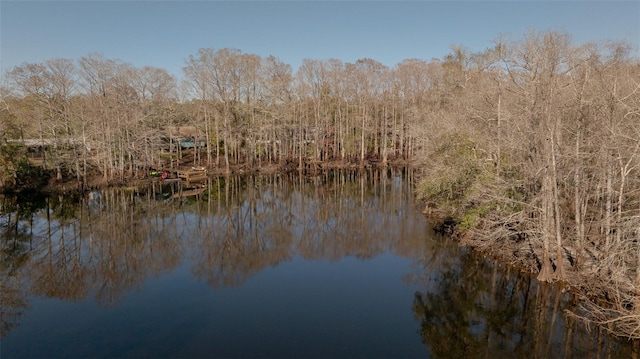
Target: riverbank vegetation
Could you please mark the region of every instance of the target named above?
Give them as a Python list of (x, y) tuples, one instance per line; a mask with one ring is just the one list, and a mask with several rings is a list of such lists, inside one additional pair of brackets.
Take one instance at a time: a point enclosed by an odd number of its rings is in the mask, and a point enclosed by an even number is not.
[(432, 128), (438, 128), (430, 135), (420, 136), (420, 160), (424, 178), (417, 191), (427, 204), (426, 213), (446, 221), (449, 230), (459, 237), (463, 244), (478, 248), (535, 273), (540, 281), (559, 281), (585, 299), (584, 311), (574, 314), (601, 324), (617, 335), (640, 339), (640, 244), (638, 240), (640, 212), (639, 152), (640, 147), (640, 62), (623, 43), (573, 45), (566, 34), (551, 32), (532, 32), (519, 39), (497, 39), (493, 48), (481, 53), (470, 53), (461, 47), (447, 58), (451, 74), (457, 81), (449, 103), (438, 107), (431, 107), (425, 115)]
[(533, 31), (518, 38), (497, 38), (492, 48), (475, 53), (457, 44), (443, 59), (408, 59), (390, 68), (370, 58), (346, 64), (340, 60), (304, 60), (297, 72), (273, 56), (264, 58), (232, 49), (202, 49), (185, 60), (184, 80), (179, 82), (164, 69), (136, 66), (92, 53), (78, 60), (60, 59), (18, 66), (7, 73), (0, 111), (0, 187), (38, 186), (23, 180), (48, 177), (83, 184), (96, 176), (106, 183), (144, 177), (150, 172), (196, 165), (222, 172), (269, 169), (318, 169), (330, 164), (359, 167), (413, 162), (423, 181), (416, 187), (428, 215), (445, 223), (464, 245), (475, 247), (536, 274), (541, 281), (560, 281), (585, 300), (585, 309), (574, 314), (603, 325), (617, 335), (640, 338), (640, 244), (637, 239), (640, 226), (639, 166), (640, 138), (640, 61), (625, 43), (574, 44), (566, 33)]

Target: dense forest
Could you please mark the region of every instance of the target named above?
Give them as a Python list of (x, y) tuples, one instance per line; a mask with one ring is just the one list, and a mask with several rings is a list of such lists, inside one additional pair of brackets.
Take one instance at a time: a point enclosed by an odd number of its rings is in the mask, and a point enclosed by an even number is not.
[(640, 60), (632, 56), (628, 45), (617, 43), (573, 45), (568, 35), (555, 32), (532, 32), (518, 40), (498, 39), (494, 48), (479, 54), (469, 54), (459, 48), (444, 60), (444, 78), (454, 77), (454, 87), (446, 90), (451, 99), (428, 108), (425, 117), (429, 126), (415, 137), (419, 139), (416, 159), (424, 176), (418, 191), (427, 204), (426, 213), (446, 220), (463, 243), (480, 249), (536, 273), (541, 281), (559, 281), (586, 300), (581, 316), (602, 324), (614, 333), (636, 338), (640, 337), (640, 245), (638, 238), (640, 226)]
[[(295, 74), (290, 66), (272, 56), (264, 58), (234, 49), (202, 49), (186, 58), (182, 82), (161, 68), (137, 67), (93, 53), (77, 60), (57, 59), (15, 67), (5, 75), (0, 112), (0, 187), (16, 186), (50, 173), (54, 179), (83, 182), (94, 175), (108, 181), (147, 176), (150, 170), (183, 165), (200, 166), (223, 171), (279, 166), (302, 169), (309, 165), (336, 163), (353, 166), (386, 165), (394, 161), (413, 164), (422, 179), (416, 190), (428, 215), (448, 224), (464, 245), (473, 246), (533, 272), (543, 281), (560, 281), (586, 301), (580, 316), (602, 324), (616, 334), (640, 339), (640, 212), (640, 62), (628, 44), (618, 42), (575, 44), (565, 33), (532, 31), (519, 37), (499, 37), (491, 48), (477, 53), (456, 44), (443, 59), (408, 59), (390, 68), (370, 58), (347, 64), (338, 59), (304, 61)], [(25, 151), (27, 140), (35, 140), (43, 157), (36, 167)], [(196, 145), (184, 152), (174, 142), (186, 127)]]
[[(392, 70), (371, 59), (358, 60), (355, 64), (345, 64), (338, 60), (306, 60), (295, 75), (290, 66), (273, 57), (264, 58), (232, 49), (201, 49), (197, 54), (189, 56), (184, 67), (184, 81), (180, 83), (164, 69), (147, 67), (139, 68), (94, 53), (78, 60), (55, 59), (39, 64), (23, 64), (7, 73), (8, 85), (3, 91), (2, 138), (5, 168), (18, 168), (6, 158), (15, 157), (16, 146), (31, 143), (43, 152), (42, 168), (53, 170), (56, 179), (75, 178), (79, 182), (98, 174), (108, 181), (144, 176), (150, 168), (159, 169), (176, 164), (210, 167), (230, 172), (233, 166), (252, 169), (274, 164), (301, 167), (309, 163), (336, 161), (361, 164), (411, 158), (415, 137), (410, 134), (420, 121), (423, 113), (427, 62), (408, 60)], [(189, 164), (178, 160), (186, 157), (172, 144), (187, 136), (201, 146), (193, 146)], [(11, 176), (4, 176), (3, 183), (11, 181)]]

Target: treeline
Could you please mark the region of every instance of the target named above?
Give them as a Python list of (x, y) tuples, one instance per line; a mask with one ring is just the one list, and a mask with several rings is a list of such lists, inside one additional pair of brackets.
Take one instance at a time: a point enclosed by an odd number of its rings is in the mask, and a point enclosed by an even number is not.
[(589, 310), (581, 314), (606, 325), (606, 329), (618, 334), (640, 339), (637, 329), (640, 324), (640, 145), (640, 62), (625, 43), (610, 43), (573, 45), (568, 35), (555, 32), (531, 32), (519, 39), (497, 39), (494, 48), (475, 55), (459, 48), (444, 61), (442, 69), (456, 80), (456, 86), (448, 91), (449, 101), (427, 109), (423, 131), (415, 134), (420, 140), (423, 181), (418, 190), (427, 203), (426, 212), (444, 219), (464, 243), (495, 254), (537, 273), (541, 281), (563, 281), (580, 295), (600, 300), (598, 306), (588, 301)]
[[(271, 56), (265, 58), (233, 49), (203, 49), (185, 59), (184, 81), (179, 82), (163, 68), (138, 67), (94, 53), (79, 59), (54, 59), (39, 63), (25, 63), (6, 73), (2, 96), (0, 139), (4, 154), (15, 153), (15, 146), (29, 142), (43, 145), (42, 167), (52, 170), (57, 179), (69, 177), (81, 182), (89, 175), (99, 173), (105, 180), (124, 179), (144, 174), (150, 169), (174, 164), (180, 154), (166, 142), (181, 134), (178, 127), (196, 129), (191, 134), (196, 143), (204, 142), (204, 148), (197, 146), (190, 165), (216, 167), (228, 172), (234, 164), (254, 168), (267, 164), (285, 164), (301, 167), (310, 162), (338, 161), (353, 164), (411, 159), (414, 152), (416, 127), (422, 126), (431, 91), (446, 93), (454, 86), (441, 69), (453, 66), (448, 61), (406, 60), (391, 69), (372, 59), (362, 59), (350, 64), (337, 60), (305, 60), (297, 72), (293, 74), (291, 66)], [(16, 164), (8, 160), (13, 156), (6, 156), (0, 165), (9, 173), (16, 172)]]

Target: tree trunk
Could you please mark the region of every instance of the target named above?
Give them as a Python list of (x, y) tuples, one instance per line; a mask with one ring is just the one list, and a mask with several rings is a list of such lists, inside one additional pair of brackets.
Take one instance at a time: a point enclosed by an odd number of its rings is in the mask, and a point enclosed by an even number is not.
[(542, 207), (540, 213), (542, 223), (541, 223), (543, 246), (543, 257), (541, 263), (541, 267), (537, 279), (544, 282), (550, 282), (553, 275), (553, 269), (551, 265), (550, 254), (550, 236), (551, 222), (550, 215), (553, 210), (552, 201), (553, 195), (551, 192), (550, 178), (546, 172), (543, 179), (542, 198)]
[(557, 175), (557, 161), (555, 140), (556, 136), (551, 135), (552, 174), (553, 196), (553, 210), (555, 222), (555, 233), (557, 254), (556, 263), (555, 279), (560, 280), (565, 280), (564, 262), (563, 259), (564, 258), (562, 244), (561, 221), (562, 223), (559, 204), (560, 200)]
[(365, 123), (366, 111), (365, 106), (362, 106), (362, 112), (361, 139), (361, 144), (360, 163), (360, 167), (364, 167), (365, 153)]

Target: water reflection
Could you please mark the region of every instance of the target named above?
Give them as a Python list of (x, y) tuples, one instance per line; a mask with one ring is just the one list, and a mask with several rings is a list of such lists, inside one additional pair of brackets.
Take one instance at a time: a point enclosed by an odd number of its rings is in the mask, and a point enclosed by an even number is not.
[[(197, 232), (185, 234), (191, 250), (189, 257), (194, 264), (193, 273), (215, 287), (233, 286), (243, 283), (246, 278), (268, 266), (274, 266), (297, 255), (309, 260), (330, 259), (334, 260), (348, 256), (367, 258), (390, 251), (396, 244), (391, 239), (403, 237), (392, 235), (400, 226), (406, 231), (423, 229), (424, 224), (412, 217), (402, 216), (409, 194), (406, 184), (391, 193), (385, 188), (385, 196), (376, 196), (370, 191), (379, 190), (379, 185), (365, 187), (366, 174), (358, 179), (361, 183), (346, 180), (347, 174), (337, 173), (335, 179), (328, 175), (307, 179), (300, 177), (251, 177), (240, 180), (227, 180), (210, 184), (207, 193), (220, 194), (209, 198), (195, 208), (199, 216), (184, 214), (184, 228), (190, 228)], [(382, 186), (391, 185), (395, 179), (381, 176)]]
[[(359, 262), (375, 263), (356, 280), (372, 287), (359, 291), (373, 294), (369, 297), (347, 298), (344, 291), (335, 296), (352, 308), (343, 317), (380, 318), (390, 340), (394, 331), (414, 333), (415, 337), (397, 339), (415, 345), (387, 346), (389, 355), (448, 357), (489, 357), (502, 356), (567, 357), (632, 355), (630, 346), (594, 332), (589, 334), (578, 324), (566, 319), (562, 311), (574, 307), (569, 297), (557, 294), (554, 287), (539, 285), (530, 278), (461, 250), (444, 238), (435, 237), (412, 203), (412, 173), (393, 171), (327, 172), (312, 178), (288, 175), (221, 177), (187, 189), (174, 182), (156, 182), (144, 187), (108, 189), (81, 196), (45, 196), (0, 197), (0, 339), (18, 327), (31, 302), (39, 298), (56, 298), (67, 303), (85, 303), (89, 297), (105, 308), (117, 308), (135, 291), (146, 293), (145, 284), (156, 278), (168, 278), (184, 271), (197, 282), (181, 290), (200, 293), (196, 283), (204, 283), (213, 290), (236, 288), (246, 290), (249, 280), (274, 268), (301, 272), (307, 263), (329, 263), (321, 271), (332, 271), (331, 263), (344, 265), (345, 257), (357, 260), (356, 267)], [(306, 317), (325, 304), (321, 284), (299, 280), (280, 290), (292, 293), (285, 300), (278, 291), (271, 308), (286, 308), (275, 317), (322, 322), (327, 318)], [(336, 335), (349, 335), (351, 347), (359, 351), (343, 352), (307, 351), (327, 340), (327, 332), (315, 342), (306, 337), (299, 356), (366, 356), (365, 346), (376, 356), (384, 352), (369, 340), (357, 344), (358, 331), (351, 332), (340, 323), (326, 323)], [(397, 312), (387, 303), (380, 304), (388, 313), (369, 307), (374, 298), (391, 296), (391, 291), (398, 291)], [(221, 328), (204, 325), (195, 311), (178, 322), (189, 327), (205, 326), (222, 339)], [(407, 296), (385, 274), (399, 268), (403, 273)], [(259, 355), (282, 356), (284, 348), (294, 348), (289, 341)], [(231, 346), (217, 353), (256, 356), (254, 352), (236, 352)], [(135, 353), (150, 355), (155, 349), (141, 344)], [(111, 356), (126, 356), (110, 343)], [(201, 354), (207, 352), (188, 348), (181, 353)], [(407, 323), (396, 319), (405, 315), (415, 318)], [(400, 330), (390, 324), (397, 321), (406, 328)], [(233, 302), (220, 305), (232, 312)], [(159, 319), (145, 317), (137, 321), (151, 322)], [(174, 301), (191, 302), (188, 295)], [(266, 309), (270, 298), (260, 298)], [(223, 321), (236, 320), (230, 313)], [(302, 286), (309, 289), (294, 295)], [(234, 328), (227, 326), (225, 332), (232, 333)], [(236, 350), (246, 349), (242, 342)], [(243, 327), (261, 323), (243, 323)], [(100, 356), (89, 351), (88, 356)]]
[[(409, 185), (401, 172), (385, 173), (331, 172), (311, 179), (295, 176), (223, 177), (211, 180), (197, 188), (183, 188), (177, 183), (154, 183), (147, 188), (119, 188), (93, 192), (84, 197), (2, 197), (1, 213), (3, 285), (27, 281), (30, 294), (69, 300), (81, 300), (91, 295), (103, 304), (112, 305), (128, 290), (141, 284), (149, 277), (172, 271), (186, 260), (191, 261), (193, 274), (216, 288), (240, 285), (249, 277), (266, 267), (276, 265), (297, 255), (310, 259), (337, 259), (347, 256), (368, 258), (387, 251), (395, 245), (387, 240), (401, 223), (402, 231), (420, 230), (425, 225), (415, 217), (403, 217), (404, 206), (410, 199)], [(16, 293), (26, 291), (23, 284)], [(1, 292), (5, 295), (13, 291), (7, 289)]]
[[(529, 358), (630, 358), (639, 355), (631, 342), (610, 337), (596, 327), (590, 332), (571, 316), (565, 316), (566, 311), (577, 311), (578, 304), (573, 296), (563, 291), (561, 286), (537, 282), (533, 276), (503, 265), (469, 250), (458, 251), (449, 245), (433, 246), (419, 262), (426, 270), (415, 272), (421, 274), (410, 279), (423, 288), (414, 294), (413, 311), (420, 324), (420, 335), (423, 342), (430, 349), (433, 356), (441, 358), (483, 358), (506, 357)], [(442, 238), (440, 244), (445, 243), (451, 239)]]

